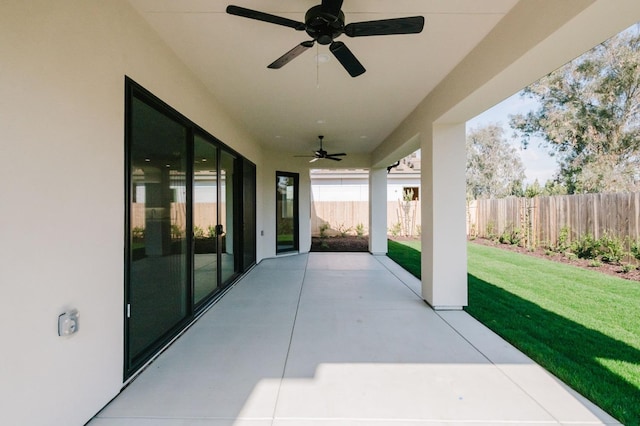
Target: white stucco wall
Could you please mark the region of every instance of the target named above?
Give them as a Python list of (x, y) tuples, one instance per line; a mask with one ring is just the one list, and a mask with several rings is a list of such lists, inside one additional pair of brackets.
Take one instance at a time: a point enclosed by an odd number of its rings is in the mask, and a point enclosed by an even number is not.
[[(124, 113), (124, 79), (126, 74), (202, 127), (261, 167), (261, 150), (225, 113), (201, 85), (124, 0), (94, 1), (4, 1), (0, 8), (0, 141), (2, 164), (0, 178), (2, 183), (0, 233), (0, 316), (3, 333), (0, 360), (0, 425), (82, 425), (121, 390), (123, 369)], [(65, 339), (57, 335), (57, 316), (68, 308), (77, 308), (80, 315), (79, 333)], [(261, 223), (261, 185), (258, 181), (258, 216)], [(259, 259), (265, 250), (258, 247)]]

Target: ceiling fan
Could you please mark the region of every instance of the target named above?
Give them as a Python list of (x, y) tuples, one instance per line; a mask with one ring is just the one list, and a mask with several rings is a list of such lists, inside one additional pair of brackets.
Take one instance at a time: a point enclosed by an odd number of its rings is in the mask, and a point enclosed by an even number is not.
[(270, 64), (268, 68), (279, 69), (313, 46), (315, 42), (324, 45), (328, 45), (331, 52), (353, 78), (363, 74), (366, 70), (355, 56), (344, 43), (333, 40), (345, 33), (348, 37), (355, 37), (400, 34), (411, 34), (420, 33), (424, 26), (424, 17), (419, 16), (358, 22), (345, 25), (345, 16), (341, 9), (344, 0), (322, 0), (322, 4), (312, 7), (305, 13), (305, 23), (233, 5), (227, 7), (226, 12), (230, 14), (289, 27), (299, 31), (306, 31), (312, 40), (304, 41)]
[(328, 159), (336, 161), (340, 161), (343, 159), (335, 157), (347, 156), (347, 153), (338, 153), (330, 154), (326, 152), (323, 148), (322, 144), (324, 136), (320, 135), (319, 138), (320, 142), (320, 146), (319, 150), (315, 151), (313, 156), (309, 156), (297, 155), (294, 157), (314, 157), (308, 162), (314, 162), (321, 159)]

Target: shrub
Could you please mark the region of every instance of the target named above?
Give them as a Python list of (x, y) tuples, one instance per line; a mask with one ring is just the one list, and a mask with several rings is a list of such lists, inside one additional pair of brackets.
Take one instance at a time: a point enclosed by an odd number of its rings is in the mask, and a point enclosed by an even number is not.
[(205, 234), (203, 228), (200, 227), (196, 225), (197, 226), (194, 226), (193, 234), (194, 238), (204, 238), (205, 236)]
[(324, 238), (324, 237), (328, 236), (326, 234), (326, 232), (330, 227), (329, 223), (325, 222), (319, 226), (320, 233), (320, 237)]
[(389, 230), (390, 234), (395, 237), (396, 237), (400, 234), (401, 230), (401, 223), (397, 222), (399, 223), (395, 223)]
[(343, 237), (347, 236), (348, 233), (352, 231), (352, 227), (346, 227), (346, 225), (342, 224), (340, 224), (337, 229), (340, 234), (341, 237)]
[(599, 247), (599, 251), (600, 257), (603, 262), (618, 264), (625, 255), (624, 245), (622, 240), (619, 238), (605, 233), (598, 241)]
[(141, 227), (134, 227), (132, 230), (132, 236), (134, 240), (144, 239), (145, 228)]
[(358, 223), (355, 228), (356, 234), (358, 237), (362, 237), (364, 234), (364, 226), (362, 223)]
[(569, 239), (570, 231), (569, 227), (561, 227), (558, 237), (557, 242), (555, 247), (555, 251), (562, 253), (566, 252), (570, 247)]
[(181, 227), (177, 224), (172, 224), (171, 227), (171, 238), (173, 239), (177, 239), (182, 238), (184, 232)]
[(630, 252), (632, 256), (639, 260), (640, 260), (640, 240), (635, 240), (637, 241), (632, 242), (630, 246)]
[(571, 249), (574, 254), (579, 258), (586, 259), (597, 259), (599, 252), (599, 243), (591, 234), (587, 233), (581, 237), (571, 245)]
[(624, 264), (622, 267), (622, 271), (623, 273), (627, 273), (632, 271), (638, 268), (637, 267), (637, 266), (630, 264)]
[(511, 230), (505, 230), (498, 239), (500, 243), (505, 244), (515, 245), (519, 245), (522, 241), (522, 237), (521, 233), (519, 229), (513, 229)]
[(602, 266), (602, 262), (596, 259), (593, 259), (589, 264), (590, 267), (598, 267)]
[(497, 236), (495, 233), (495, 224), (491, 221), (487, 223), (486, 228), (486, 238), (492, 240), (496, 238)]

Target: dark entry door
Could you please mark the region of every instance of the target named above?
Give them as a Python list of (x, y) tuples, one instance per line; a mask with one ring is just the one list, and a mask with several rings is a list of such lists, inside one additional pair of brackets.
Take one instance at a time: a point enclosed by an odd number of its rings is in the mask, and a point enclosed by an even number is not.
[(276, 252), (281, 253), (290, 252), (299, 250), (298, 226), (298, 191), (299, 177), (298, 173), (281, 172), (279, 170), (276, 174), (276, 239), (277, 243)]

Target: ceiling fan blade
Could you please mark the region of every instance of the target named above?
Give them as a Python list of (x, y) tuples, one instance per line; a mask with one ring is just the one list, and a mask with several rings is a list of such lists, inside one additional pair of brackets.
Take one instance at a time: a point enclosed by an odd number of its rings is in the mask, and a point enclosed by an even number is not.
[(399, 18), (352, 23), (345, 26), (345, 34), (350, 37), (372, 36), (381, 35), (404, 34), (412, 34), (419, 33), (423, 30), (425, 19), (421, 16)]
[(281, 17), (237, 6), (229, 5), (226, 9), (226, 13), (247, 18), (266, 22), (293, 28), (300, 31), (305, 29), (305, 25), (304, 23)]
[(314, 46), (314, 41), (305, 41), (295, 47), (286, 53), (268, 66), (268, 68), (273, 69), (278, 69), (282, 67), (291, 61), (310, 48)]
[(341, 9), (343, 1), (344, 0), (322, 0), (322, 11), (332, 16), (337, 18), (339, 16)]
[(344, 153), (337, 153), (333, 154), (325, 154), (328, 156), (345, 156), (348, 154)]
[(309, 163), (312, 163), (320, 159), (321, 158), (316, 157), (309, 161)]
[(333, 42), (330, 46), (330, 50), (337, 59), (343, 66), (352, 77), (356, 77), (364, 73), (366, 70), (363, 66), (353, 54), (347, 47), (344, 43), (340, 42)]
[(342, 161), (342, 159), (340, 158), (335, 158), (331, 156), (327, 156), (324, 158), (336, 161)]

